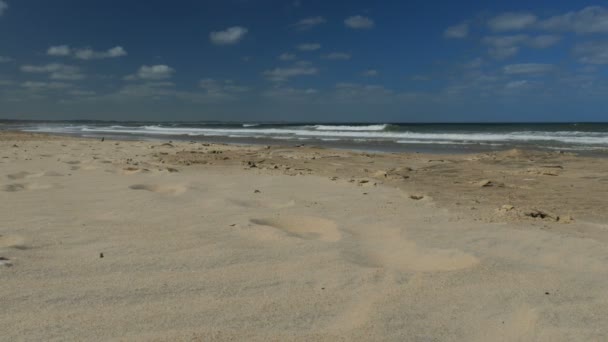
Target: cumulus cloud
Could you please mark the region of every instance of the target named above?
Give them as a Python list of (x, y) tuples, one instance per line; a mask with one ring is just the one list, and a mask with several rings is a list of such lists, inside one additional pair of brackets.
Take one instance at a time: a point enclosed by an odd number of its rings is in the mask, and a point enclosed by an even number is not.
[(28, 81), (21, 83), (21, 87), (32, 90), (45, 90), (64, 89), (72, 87), (72, 85), (68, 83), (58, 82), (39, 82)]
[(352, 56), (348, 53), (338, 52), (335, 52), (325, 55), (321, 57), (328, 60), (350, 60)]
[(312, 88), (298, 88), (277, 86), (269, 90), (263, 92), (261, 95), (276, 100), (281, 100), (298, 101), (296, 100), (310, 101), (311, 96), (318, 94), (320, 92), (316, 89)]
[(481, 39), (483, 44), (489, 46), (488, 54), (497, 59), (503, 59), (514, 56), (519, 52), (521, 47), (525, 46), (536, 49), (543, 49), (552, 46), (560, 41), (560, 37), (558, 36), (547, 35), (531, 36), (523, 34), (518, 35), (498, 36), (487, 36)]
[(458, 25), (451, 26), (447, 28), (444, 32), (444, 38), (459, 39), (465, 38), (468, 36), (469, 32), (469, 27), (468, 23), (465, 22)]
[(357, 103), (372, 103), (390, 101), (391, 99), (395, 99), (393, 91), (381, 85), (373, 85), (353, 83), (339, 83), (335, 85), (335, 91), (332, 95), (335, 100), (340, 102)]
[(538, 49), (542, 49), (550, 47), (556, 44), (561, 40), (561, 36), (551, 35), (537, 35), (539, 36), (529, 37), (526, 42), (526, 43), (529, 47)]
[(68, 56), (71, 54), (71, 50), (69, 46), (67, 45), (61, 45), (57, 46), (51, 46), (47, 51), (47, 55), (54, 56)]
[(306, 44), (301, 44), (297, 46), (297, 49), (301, 51), (313, 51), (317, 50), (321, 48), (321, 45), (317, 43), (304, 43)]
[(85, 78), (85, 75), (81, 73), (80, 68), (73, 66), (66, 65), (57, 63), (52, 63), (45, 65), (38, 66), (30, 65), (25, 65), (21, 66), (20, 71), (27, 73), (35, 73), (48, 74), (51, 79), (56, 80), (80, 80)]
[(109, 49), (105, 51), (96, 51), (90, 48), (77, 48), (75, 49), (71, 48), (67, 45), (59, 45), (57, 46), (51, 46), (47, 51), (47, 55), (54, 56), (59, 56), (64, 57), (71, 56), (77, 59), (86, 60), (101, 59), (122, 57), (127, 55), (126, 51), (123, 47), (119, 46), (114, 47)]
[(290, 78), (300, 76), (314, 75), (318, 74), (318, 69), (314, 67), (308, 66), (293, 66), (295, 67), (283, 68), (277, 68), (270, 70), (264, 71), (263, 75), (269, 80), (275, 82), (281, 82), (286, 81)]
[(357, 15), (356, 16), (352, 16), (346, 19), (345, 19), (344, 23), (346, 27), (353, 29), (369, 29), (373, 28), (375, 24), (374, 21), (369, 18), (363, 16)]
[(212, 98), (221, 99), (226, 99), (234, 97), (234, 94), (241, 93), (249, 91), (248, 87), (236, 85), (233, 81), (229, 80), (220, 81), (210, 78), (206, 78), (199, 81), (199, 87), (205, 91), (205, 95), (210, 99)]
[(510, 12), (499, 15), (493, 18), (488, 21), (488, 25), (490, 29), (497, 32), (510, 31), (520, 30), (528, 28), (535, 24), (537, 21), (537, 17), (531, 13), (521, 12), (518, 13), (514, 12)]
[(583, 43), (578, 45), (574, 47), (573, 51), (577, 58), (580, 63), (597, 65), (601, 65), (608, 64), (608, 42), (604, 41), (605, 42), (593, 42)]
[(136, 74), (125, 77), (125, 80), (161, 80), (171, 78), (175, 70), (167, 65), (156, 65), (150, 66), (144, 65), (139, 68)]
[(288, 61), (295, 60), (297, 56), (294, 54), (286, 53), (282, 53), (278, 58), (279, 60), (284, 61)]
[(542, 21), (538, 25), (545, 30), (562, 31), (567, 31), (579, 33), (608, 33), (608, 11), (606, 8), (599, 6), (590, 6), (576, 12), (569, 12), (562, 15), (555, 16)]
[(79, 49), (74, 52), (74, 57), (78, 59), (85, 60), (100, 59), (111, 58), (115, 58), (128, 55), (124, 48), (120, 46), (116, 46), (106, 51), (95, 51), (89, 48), (85, 49)]
[(542, 74), (550, 72), (554, 70), (554, 66), (550, 64), (534, 63), (522, 63), (520, 64), (512, 64), (504, 66), (503, 69), (504, 73), (508, 75), (529, 75)]
[(248, 32), (248, 29), (240, 26), (235, 26), (227, 29), (223, 31), (214, 31), (210, 33), (210, 39), (213, 44), (220, 45), (232, 45), (236, 44), (241, 41)]
[(530, 84), (530, 82), (526, 80), (518, 80), (514, 81), (511, 81), (506, 84), (505, 83), (505, 88), (509, 90), (514, 90), (523, 88), (527, 88)]
[(321, 16), (314, 16), (316, 17), (311, 17), (300, 20), (300, 21), (293, 25), (297, 30), (308, 30), (316, 26), (323, 24), (327, 22), (325, 18)]
[(1, 0), (0, 1), (0, 16), (2, 16), (8, 7), (8, 5), (5, 1)]
[(7, 63), (13, 61), (13, 59), (9, 57), (4, 56), (0, 56), (0, 63)]

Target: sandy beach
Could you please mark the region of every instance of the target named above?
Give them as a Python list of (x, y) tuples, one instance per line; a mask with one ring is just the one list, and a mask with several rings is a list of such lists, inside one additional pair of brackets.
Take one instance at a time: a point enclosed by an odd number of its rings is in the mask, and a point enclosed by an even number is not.
[(604, 341), (608, 339), (608, 223), (608, 160), (559, 152), (508, 151), (460, 155), (354, 152), (313, 147), (243, 146), (189, 142), (100, 140), (0, 131), (0, 341), (580, 341)]

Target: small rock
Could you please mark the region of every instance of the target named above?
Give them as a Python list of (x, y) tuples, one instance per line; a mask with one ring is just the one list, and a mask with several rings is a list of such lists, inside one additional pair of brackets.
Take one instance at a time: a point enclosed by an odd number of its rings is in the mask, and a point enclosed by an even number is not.
[(476, 183), (476, 184), (481, 187), (489, 187), (493, 186), (493, 185), (492, 181), (488, 180), (482, 180)]
[(504, 205), (500, 208), (506, 211), (510, 211), (514, 209), (515, 207), (512, 205), (506, 204)]
[(99, 258), (104, 258), (104, 254), (102, 253), (100, 253), (99, 256)]
[(547, 219), (551, 220), (558, 221), (560, 220), (559, 216), (554, 215), (541, 210), (535, 209), (532, 210), (524, 213), (526, 216), (534, 218)]
[(423, 195), (419, 195), (416, 194), (408, 196), (411, 198), (409, 199), (417, 200), (421, 200), (425, 197)]
[(169, 173), (174, 173), (179, 172), (179, 170), (174, 168), (169, 167), (168, 169), (167, 167), (167, 171), (171, 172)]
[(254, 193), (261, 193), (261, 191), (256, 189), (255, 191), (254, 189)]
[(0, 266), (2, 266), (11, 267), (12, 265), (12, 264), (9, 259), (4, 257), (0, 257)]

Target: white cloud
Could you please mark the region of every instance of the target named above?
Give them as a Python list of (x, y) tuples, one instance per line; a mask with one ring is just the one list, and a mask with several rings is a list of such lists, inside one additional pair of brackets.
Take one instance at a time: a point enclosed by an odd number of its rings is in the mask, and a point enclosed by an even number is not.
[(2, 16), (5, 11), (8, 7), (8, 5), (5, 1), (1, 0), (0, 1), (0, 16)]
[(280, 60), (284, 61), (288, 61), (295, 60), (297, 56), (294, 54), (287, 53), (283, 53), (277, 58)]
[(20, 71), (27, 73), (42, 73), (49, 74), (50, 79), (59, 80), (80, 80), (85, 78), (85, 75), (81, 73), (80, 68), (72, 66), (56, 63), (49, 64), (40, 66), (26, 65), (21, 66)]
[(537, 17), (531, 13), (521, 12), (519, 13), (511, 12), (502, 14), (493, 18), (488, 21), (488, 26), (494, 31), (498, 32), (520, 30), (528, 28), (535, 24), (537, 21)]
[(321, 57), (328, 60), (350, 60), (352, 56), (348, 53), (338, 52), (335, 52), (325, 55)]
[(540, 22), (539, 26), (545, 30), (560, 31), (569, 31), (579, 33), (608, 33), (608, 11), (606, 8), (599, 6), (589, 6), (577, 12), (569, 12), (562, 15), (555, 16)]
[(504, 59), (516, 55), (522, 46), (526, 46), (531, 48), (540, 49), (547, 48), (555, 44), (560, 41), (560, 37), (558, 36), (547, 35), (531, 36), (520, 34), (519, 35), (497, 36), (487, 36), (482, 39), (482, 43), (490, 47), (488, 51), (491, 56), (497, 59)]
[(363, 72), (362, 75), (368, 77), (375, 77), (379, 75), (379, 72), (377, 70), (373, 69), (370, 69)]
[(117, 92), (114, 96), (131, 98), (132, 97), (150, 97), (154, 98), (168, 96), (175, 94), (175, 90), (171, 88), (175, 86), (172, 82), (145, 82), (147, 83), (135, 84), (129, 84), (124, 87)]
[(465, 22), (458, 25), (451, 26), (447, 28), (444, 32), (444, 37), (446, 38), (459, 39), (466, 38), (468, 35), (469, 31), (469, 27), (468, 23)]
[(37, 82), (27, 81), (22, 83), (21, 82), (21, 87), (32, 90), (44, 90), (63, 89), (72, 87), (72, 85), (67, 83), (59, 82)]
[(293, 66), (295, 67), (283, 68), (277, 68), (270, 70), (264, 71), (263, 75), (269, 80), (276, 82), (280, 82), (288, 80), (290, 78), (298, 76), (314, 75), (318, 74), (318, 69), (314, 67), (306, 66)]
[(151, 66), (144, 65), (139, 68), (136, 74), (125, 77), (125, 80), (160, 80), (167, 79), (171, 77), (175, 71), (174, 69), (166, 65), (155, 65)]
[(550, 64), (532, 63), (522, 63), (520, 64), (514, 64), (506, 65), (503, 69), (504, 73), (508, 75), (527, 75), (542, 74), (550, 72), (554, 70), (554, 66)]
[(233, 45), (241, 41), (248, 32), (248, 29), (243, 27), (238, 26), (234, 26), (227, 29), (223, 31), (214, 31), (210, 33), (210, 39), (213, 44), (220, 45)]
[(105, 51), (95, 51), (89, 48), (83, 49), (79, 49), (74, 51), (74, 57), (78, 59), (86, 60), (99, 59), (111, 58), (115, 58), (128, 55), (126, 51), (122, 46), (117, 46)]
[(96, 92), (92, 91), (76, 89), (68, 92), (68, 94), (75, 96), (92, 96), (96, 95)]
[(352, 16), (348, 18), (344, 21), (345, 26), (354, 29), (370, 29), (374, 27), (374, 21), (369, 18), (358, 15), (354, 16)]
[(313, 51), (317, 50), (321, 48), (321, 45), (317, 43), (308, 43), (304, 44), (301, 44), (297, 46), (297, 49), (303, 51)]
[(209, 78), (205, 78), (207, 79), (202, 79), (199, 83), (199, 87), (205, 91), (205, 95), (210, 99), (214, 98), (217, 99), (224, 99), (233, 98), (234, 94), (247, 92), (250, 89), (247, 87), (236, 85), (233, 81), (227, 80), (223, 81), (219, 81)]
[(60, 45), (58, 46), (51, 46), (47, 51), (47, 55), (56, 56), (69, 56), (71, 53), (71, 49), (66, 45)]
[(302, 88), (284, 87), (275, 87), (262, 93), (263, 96), (277, 100), (291, 100), (289, 101), (298, 100), (302, 100), (309, 101), (312, 96), (317, 94), (320, 92), (316, 89), (312, 88)]
[(96, 51), (89, 48), (81, 48), (75, 49), (71, 48), (67, 45), (59, 45), (57, 46), (51, 46), (47, 51), (47, 55), (54, 56), (63, 56), (61, 57), (71, 56), (77, 59), (86, 60), (101, 59), (122, 57), (127, 55), (126, 51), (123, 47), (119, 46), (114, 47), (109, 49), (105, 51)]
[(512, 81), (508, 82), (505, 86), (506, 89), (510, 89), (511, 90), (525, 88), (529, 86), (530, 84), (530, 82), (526, 80), (519, 80), (515, 81)]
[(526, 42), (526, 44), (530, 47), (540, 49), (547, 48), (552, 46), (559, 42), (561, 40), (561, 36), (551, 35), (537, 35), (539, 36), (530, 37)]
[(573, 50), (574, 54), (578, 57), (578, 62), (586, 64), (601, 65), (608, 64), (608, 42), (596, 42), (594, 43), (585, 43), (577, 45)]
[(474, 69), (477, 68), (481, 67), (484, 63), (484, 62), (483, 58), (478, 57), (465, 64), (465, 67)]
[(13, 61), (13, 59), (9, 57), (4, 56), (0, 56), (0, 63), (7, 63)]
[(325, 18), (321, 16), (317, 16), (315, 17), (311, 17), (300, 20), (300, 21), (293, 25), (297, 30), (308, 30), (316, 26), (323, 24), (327, 22)]
[(340, 102), (357, 103), (378, 103), (388, 101), (394, 98), (394, 93), (392, 90), (388, 89), (381, 85), (370, 85), (354, 83), (339, 83), (335, 85), (335, 91), (332, 95), (335, 100)]

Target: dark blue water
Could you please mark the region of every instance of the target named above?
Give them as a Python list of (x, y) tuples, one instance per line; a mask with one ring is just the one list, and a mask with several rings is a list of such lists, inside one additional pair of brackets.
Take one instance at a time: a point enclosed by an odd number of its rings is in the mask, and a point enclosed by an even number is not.
[(383, 151), (466, 152), (472, 151), (520, 148), (581, 152), (608, 153), (608, 124), (604, 123), (470, 124), (393, 124), (389, 123), (365, 124), (269, 123), (163, 122), (109, 122), (87, 121), (0, 121), (0, 129), (7, 129), (95, 137), (116, 137), (130, 139), (146, 139), (189, 140), (236, 143), (285, 144), (306, 144), (355, 149)]

